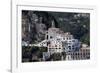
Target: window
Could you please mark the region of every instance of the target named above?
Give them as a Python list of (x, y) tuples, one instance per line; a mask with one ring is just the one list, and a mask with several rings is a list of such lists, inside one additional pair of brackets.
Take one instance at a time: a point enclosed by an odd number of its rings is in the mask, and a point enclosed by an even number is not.
[(77, 53), (74, 54), (77, 56)]
[(72, 42), (75, 42), (75, 40), (72, 40)]
[(48, 34), (46, 38), (47, 40), (48, 38)]
[(50, 40), (51, 39), (54, 37), (50, 36)]
[(79, 52), (78, 55), (79, 57)]
[(74, 48), (74, 45), (71, 46)]
[(59, 41), (61, 39), (56, 39)]
[(69, 50), (71, 50), (71, 46), (68, 46)]
[(65, 38), (62, 39), (65, 40)]
[(75, 49), (73, 48), (72, 48), (73, 50)]
[(48, 46), (51, 47), (51, 45)]
[(71, 43), (68, 43), (68, 45), (71, 45)]
[(54, 46), (57, 47), (57, 45)]
[(69, 37), (69, 41), (71, 38), (72, 37)]
[(48, 33), (48, 32), (49, 31), (45, 32)]

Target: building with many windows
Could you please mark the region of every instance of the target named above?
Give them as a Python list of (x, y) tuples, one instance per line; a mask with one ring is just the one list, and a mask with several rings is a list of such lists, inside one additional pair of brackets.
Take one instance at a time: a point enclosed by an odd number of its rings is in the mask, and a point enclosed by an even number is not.
[(47, 47), (48, 48), (48, 52), (52, 54), (53, 53), (60, 52), (58, 53), (64, 52), (75, 51), (79, 49), (80, 47), (80, 42), (76, 39), (74, 39), (73, 35), (72, 35), (68, 32), (65, 33), (58, 28), (56, 28), (54, 27), (54, 23), (52, 20), (52, 27), (47, 30), (45, 34), (45, 40), (44, 40), (37, 44), (37, 46), (42, 47)]

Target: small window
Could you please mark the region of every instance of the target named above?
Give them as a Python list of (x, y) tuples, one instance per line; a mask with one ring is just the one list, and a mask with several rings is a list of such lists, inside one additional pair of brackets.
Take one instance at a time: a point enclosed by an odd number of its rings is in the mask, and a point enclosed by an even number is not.
[(67, 36), (66, 39), (68, 40)]
[(71, 42), (70, 40), (69, 42)]
[(57, 47), (57, 45), (54, 46)]
[(46, 38), (47, 40), (48, 38), (48, 34)]
[(77, 53), (74, 54), (77, 56)]
[(71, 46), (74, 48), (74, 45)]
[(56, 39), (59, 41), (61, 39)]
[(71, 50), (71, 46), (68, 46), (69, 50)]
[(65, 40), (65, 38), (62, 39)]
[(69, 37), (69, 41), (71, 38), (72, 37)]
[(72, 40), (72, 42), (75, 42), (75, 40)]
[(72, 48), (73, 50), (75, 49), (73, 48)]
[(48, 33), (48, 32), (49, 31), (45, 32)]
[(50, 40), (51, 39), (54, 37), (50, 36)]
[(68, 43), (68, 45), (71, 45), (71, 43)]

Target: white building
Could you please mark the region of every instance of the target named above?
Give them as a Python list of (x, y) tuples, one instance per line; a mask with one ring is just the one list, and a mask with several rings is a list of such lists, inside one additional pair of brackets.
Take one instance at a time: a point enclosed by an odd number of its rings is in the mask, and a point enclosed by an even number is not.
[(37, 46), (42, 47), (47, 47), (48, 48), (48, 52), (52, 54), (53, 53), (55, 53), (60, 52), (58, 53), (65, 52), (74, 51), (79, 49), (80, 47), (80, 42), (76, 39), (74, 39), (73, 35), (72, 35), (68, 32), (65, 33), (58, 28), (56, 28), (54, 27), (54, 23), (52, 20), (52, 27), (47, 30), (45, 34), (45, 40), (44, 40), (37, 44)]

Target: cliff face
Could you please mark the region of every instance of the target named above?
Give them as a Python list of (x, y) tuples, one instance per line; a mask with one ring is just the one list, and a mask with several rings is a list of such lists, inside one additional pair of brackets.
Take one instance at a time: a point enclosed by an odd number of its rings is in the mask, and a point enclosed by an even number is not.
[(44, 40), (45, 36), (45, 33), (48, 28), (51, 27), (51, 20), (53, 20), (53, 18), (47, 15), (49, 14), (44, 12), (30, 11), (22, 11), (22, 40), (24, 41), (28, 41), (30, 43), (36, 43), (41, 41)]
[(27, 11), (23, 10), (22, 13), (22, 40), (24, 41), (28, 41), (30, 43), (36, 43), (42, 41), (45, 37), (45, 33), (48, 29), (49, 28), (51, 27), (51, 23), (53, 19), (55, 23), (55, 27), (59, 28), (63, 31), (66, 32), (70, 32), (75, 38), (80, 40), (80, 41), (89, 45), (90, 41), (89, 38), (90, 40), (90, 34), (89, 36), (90, 30), (90, 14), (86, 13), (71, 13), (57, 12), (53, 12), (37, 11)]

